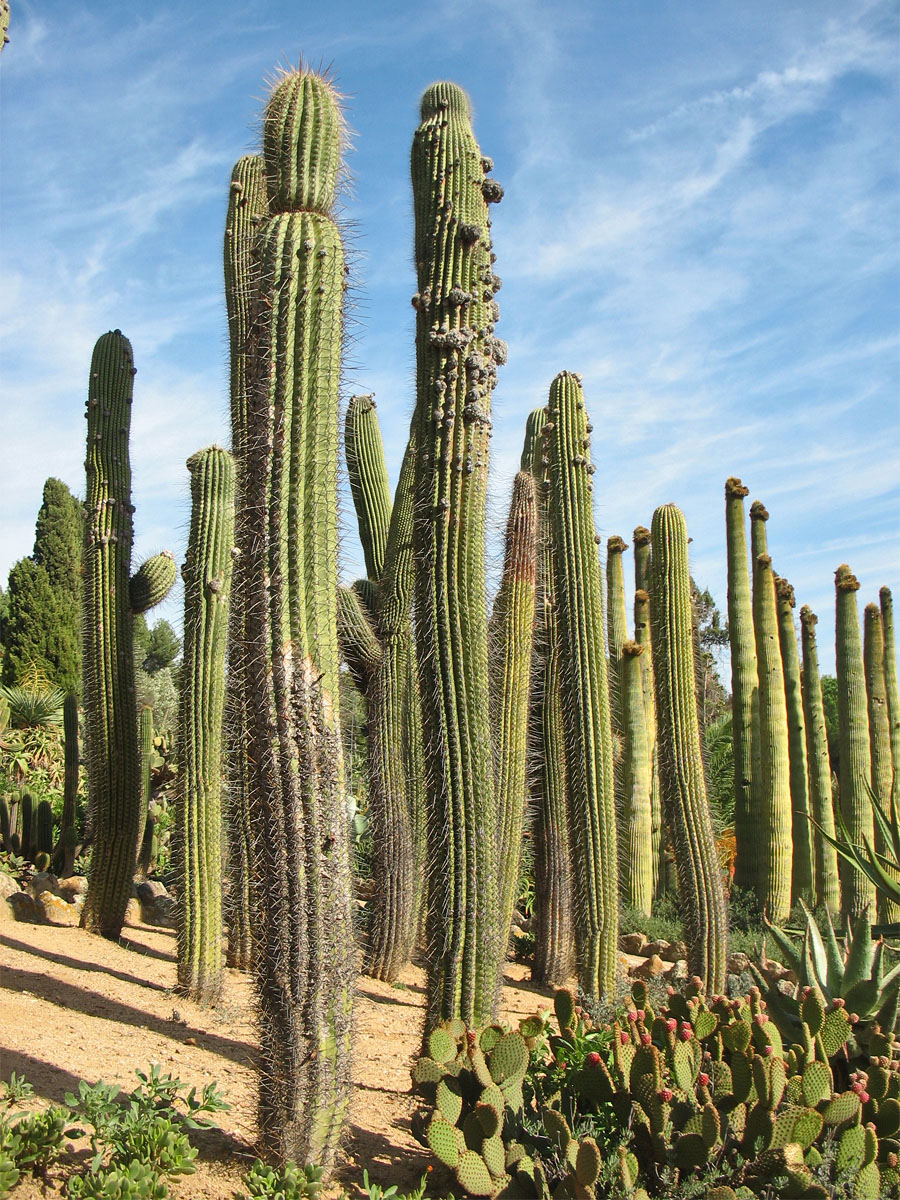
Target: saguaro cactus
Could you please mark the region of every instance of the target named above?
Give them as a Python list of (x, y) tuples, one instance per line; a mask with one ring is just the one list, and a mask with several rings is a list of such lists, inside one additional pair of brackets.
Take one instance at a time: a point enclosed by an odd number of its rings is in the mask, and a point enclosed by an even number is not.
[(732, 676), (732, 732), (734, 761), (736, 862), (734, 882), (740, 887), (758, 889), (764, 870), (760, 852), (758, 799), (759, 795), (758, 769), (754, 761), (754, 745), (758, 744), (758, 678), (743, 502), (749, 491), (737, 477), (730, 477), (725, 483), (727, 564), (728, 578), (727, 602)]
[[(878, 604), (870, 603), (865, 606), (863, 648), (870, 746), (871, 786), (875, 799), (887, 820), (891, 820), (891, 796), (893, 784), (893, 766), (891, 754), (890, 725), (885, 675), (885, 645), (882, 614)], [(900, 917), (900, 906), (878, 893), (878, 920), (894, 924)], [(882, 856), (890, 852), (891, 847), (885, 844), (880, 825), (875, 824), (875, 851)]]
[(661, 791), (667, 822), (673, 840), (682, 910), (685, 916), (689, 969), (703, 980), (706, 991), (721, 992), (724, 988), (727, 947), (727, 918), (723, 885), (707, 799), (696, 698), (687, 528), (681, 511), (671, 503), (655, 510), (652, 523), (651, 605)]
[[(91, 871), (81, 920), (83, 927), (115, 940), (120, 934), (131, 888), (140, 834), (140, 762), (137, 739), (130, 568), (133, 537), (129, 441), (134, 369), (131, 345), (118, 329), (100, 337), (93, 352), (87, 410), (88, 433), (83, 607), (84, 671), (84, 702), (92, 839)], [(146, 564), (135, 587), (140, 603), (148, 605), (164, 598), (163, 578), (174, 579), (169, 556), (163, 554)]]
[(259, 1134), (262, 1147), (273, 1159), (332, 1165), (348, 1102), (351, 1009), (354, 971), (348, 834), (339, 717), (339, 659), (337, 637), (337, 545), (338, 404), (345, 256), (332, 212), (344, 127), (335, 90), (327, 80), (303, 70), (286, 74), (275, 85), (265, 111), (263, 138), (270, 215), (259, 225), (260, 295), (244, 466), (244, 508), (247, 578), (245, 675), (252, 774), (248, 778), (253, 841), (254, 966), (259, 1006), (260, 1055)]
[(187, 554), (183, 570), (185, 589), (184, 656), (181, 671), (179, 766), (173, 856), (181, 884), (177, 923), (178, 989), (204, 1006), (217, 1003), (222, 990), (222, 728), (225, 694), (225, 651), (233, 566), (235, 477), (231, 454), (216, 445), (192, 455), (187, 464), (190, 474), (192, 506)]
[(425, 91), (411, 159), (415, 219), (417, 400), (418, 442), (414, 536), (417, 552), (415, 632), (425, 720), (432, 897), (429, 912), (430, 959), (426, 1022), (456, 1016), (475, 1026), (491, 1019), (499, 973), (497, 924), (499, 892), (494, 831), (497, 816), (489, 721), (488, 666), (484, 547), (486, 490), (491, 427), (490, 402), (498, 364), (505, 360), (505, 345), (492, 334), (497, 317), (487, 203), (503, 193), (487, 175), (490, 162), (482, 157), (471, 128), (468, 98), (457, 85), (441, 82)]
[(834, 838), (835, 831), (831, 773), (815, 628), (818, 619), (808, 606), (803, 606), (800, 613), (803, 662), (803, 698), (807, 747), (811, 813), (818, 827), (813, 837), (816, 903), (825, 905), (832, 915), (838, 914), (841, 908), (840, 881), (837, 852), (829, 840)]
[[(835, 571), (836, 601), (836, 667), (840, 745), (840, 796), (841, 812), (852, 842), (862, 847), (865, 838), (872, 844), (874, 837), (874, 823), (869, 795), (871, 784), (870, 743), (864, 668), (856, 596), (860, 584), (845, 563)], [(875, 888), (864, 874), (841, 859), (842, 901), (845, 915), (856, 918), (867, 908), (874, 912)]]
[(227, 965), (247, 971), (250, 967), (252, 945), (249, 866), (251, 833), (247, 805), (247, 722), (244, 687), (244, 568), (248, 555), (243, 523), (243, 469), (246, 453), (246, 434), (252, 348), (252, 311), (259, 284), (255, 248), (259, 224), (268, 207), (263, 159), (256, 154), (240, 158), (232, 171), (224, 241), (224, 282), (229, 334), (231, 437), (236, 480), (235, 531), (236, 556), (233, 570), (226, 688), (227, 784), (225, 823), (227, 838), (228, 883), (224, 906), (228, 940)]
[(618, 866), (612, 741), (604, 637), (603, 583), (596, 546), (587, 419), (579, 378), (567, 372), (557, 376), (551, 386), (545, 431), (549, 457), (550, 507), (555, 546), (555, 582), (559, 611), (563, 712), (567, 743), (568, 797), (571, 833), (578, 864), (575, 924), (579, 984), (586, 994), (594, 996), (613, 990), (618, 966)]
[(813, 899), (813, 855), (811, 829), (809, 818), (809, 795), (805, 721), (803, 707), (799, 654), (793, 615), (795, 604), (794, 589), (786, 579), (776, 578), (776, 597), (779, 640), (784, 680), (788, 734), (790, 790), (792, 826), (792, 901), (799, 897), (809, 904)]

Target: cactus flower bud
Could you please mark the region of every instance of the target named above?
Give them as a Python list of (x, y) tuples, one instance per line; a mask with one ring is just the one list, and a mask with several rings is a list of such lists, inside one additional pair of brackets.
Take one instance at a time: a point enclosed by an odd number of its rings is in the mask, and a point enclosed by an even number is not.
[(591, 1051), (586, 1055), (585, 1062), (587, 1066), (592, 1067), (598, 1066), (600, 1062), (600, 1057), (599, 1053), (595, 1051)]

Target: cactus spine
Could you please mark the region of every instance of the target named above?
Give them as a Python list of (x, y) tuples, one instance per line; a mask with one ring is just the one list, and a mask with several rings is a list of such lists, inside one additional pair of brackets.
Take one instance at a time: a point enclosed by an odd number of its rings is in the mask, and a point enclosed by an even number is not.
[(235, 529), (235, 558), (232, 577), (225, 708), (225, 727), (228, 740), (225, 813), (227, 843), (228, 887), (223, 903), (228, 941), (226, 959), (229, 966), (244, 970), (250, 969), (252, 948), (250, 897), (250, 828), (248, 808), (247, 722), (244, 675), (245, 626), (243, 605), (245, 597), (244, 571), (248, 555), (243, 519), (244, 472), (252, 345), (252, 309), (258, 283), (255, 247), (259, 223), (267, 209), (264, 164), (260, 155), (247, 155), (238, 160), (232, 172), (224, 240), (224, 281), (229, 334), (231, 437), (236, 482)]
[(505, 956), (513, 912), (518, 891), (525, 801), (529, 695), (532, 658), (536, 579), (536, 502), (534, 478), (528, 471), (520, 471), (515, 477), (506, 534), (503, 575), (493, 609), (489, 631), (491, 659), (491, 725), (495, 736), (494, 755), (498, 819), (498, 860), (500, 888), (499, 932), (501, 961)]
[(179, 991), (203, 1005), (214, 1005), (220, 997), (223, 979), (221, 858), (222, 824), (222, 728), (225, 692), (225, 655), (233, 561), (235, 472), (229, 452), (213, 445), (188, 459), (192, 504), (190, 531), (183, 575), (185, 586), (184, 657), (181, 669), (179, 768), (173, 857), (181, 885), (177, 932)]
[(77, 836), (76, 823), (76, 810), (79, 776), (78, 711), (76, 694), (70, 692), (66, 695), (63, 706), (64, 752), (64, 771), (63, 804), (60, 823), (60, 836), (53, 858), (52, 866), (55, 874), (60, 877), (66, 877), (72, 874)]
[(799, 656), (793, 613), (795, 605), (794, 589), (787, 580), (776, 578), (776, 594), (779, 640), (784, 682), (788, 732), (790, 790), (792, 817), (792, 901), (799, 897), (809, 904), (813, 898), (813, 853), (809, 809), (809, 793), (805, 728)]
[(758, 687), (757, 664), (743, 502), (749, 490), (735, 476), (726, 481), (727, 602), (732, 675), (732, 727), (735, 791), (735, 839), (736, 843), (735, 884), (743, 888), (758, 890), (764, 874), (764, 865), (760, 858), (758, 769), (754, 760), (754, 747), (758, 745)]
[(572, 865), (566, 807), (566, 754), (560, 692), (559, 638), (553, 560), (553, 541), (548, 505), (550, 485), (542, 445), (547, 409), (539, 407), (528, 415), (521, 468), (530, 472), (535, 481), (538, 509), (538, 548), (532, 678), (528, 775), (534, 812), (535, 878), (535, 949), (531, 978), (537, 982), (562, 982), (570, 977), (574, 965), (573, 896)]
[(624, 746), (621, 772), (623, 801), (622, 818), (619, 827), (621, 842), (620, 884), (623, 902), (649, 916), (652, 906), (654, 883), (654, 864), (651, 796), (652, 768), (646, 724), (641, 661), (645, 647), (627, 639), (622, 645), (621, 678)]
[[(836, 668), (840, 741), (840, 796), (841, 812), (852, 842), (862, 847), (865, 838), (872, 845), (874, 836), (874, 823), (869, 796), (871, 781), (870, 745), (864, 668), (856, 596), (860, 584), (845, 563), (835, 571), (836, 601)], [(862, 873), (841, 859), (841, 876), (843, 909), (846, 916), (857, 917), (868, 907), (874, 914), (875, 890), (873, 885)]]
[[(891, 798), (893, 782), (893, 767), (891, 751), (889, 709), (887, 701), (885, 661), (885, 644), (881, 610), (877, 604), (871, 603), (865, 606), (863, 647), (870, 745), (871, 785), (876, 802), (889, 822), (891, 818)], [(891, 924), (900, 918), (900, 907), (886, 896), (878, 894), (878, 920)], [(875, 830), (875, 851), (882, 856), (890, 853), (891, 847), (886, 844), (879, 825)]]
[(442, 81), (424, 92), (411, 160), (415, 220), (417, 397), (416, 415), (419, 443), (416, 479), (416, 646), (424, 703), (432, 893), (429, 928), (430, 958), (426, 1023), (430, 1027), (443, 1018), (458, 1017), (476, 1026), (491, 1018), (498, 979), (498, 887), (495, 837), (496, 807), (489, 721), (488, 664), (484, 550), (486, 489), (491, 428), (490, 403), (498, 364), (505, 360), (505, 345), (492, 335), (496, 318), (487, 199), (499, 199), (500, 187), (486, 176), (490, 161), (482, 158), (471, 127), (468, 100), (459, 87)]
[(685, 914), (689, 969), (701, 978), (707, 991), (720, 992), (724, 989), (727, 948), (727, 919), (724, 891), (707, 799), (696, 698), (691, 595), (687, 531), (683, 515), (675, 505), (668, 504), (655, 510), (652, 523), (651, 603), (661, 791), (667, 823), (673, 842), (682, 910)]
[(832, 782), (815, 629), (818, 619), (808, 606), (803, 606), (800, 613), (803, 662), (803, 696), (807, 749), (811, 813), (818, 827), (813, 835), (816, 904), (824, 904), (832, 916), (838, 914), (841, 908), (840, 881), (837, 852), (829, 841), (835, 834)]
[(613, 991), (618, 965), (618, 866), (612, 744), (604, 635), (603, 585), (596, 547), (587, 420), (582, 391), (577, 377), (567, 372), (558, 375), (551, 385), (546, 430), (548, 448), (551, 516), (555, 545), (555, 582), (559, 611), (562, 691), (567, 750), (569, 820), (578, 863), (575, 927), (579, 983), (584, 993), (593, 996)]
[(337, 550), (338, 401), (345, 260), (339, 230), (331, 214), (344, 127), (335, 91), (326, 79), (303, 71), (288, 73), (275, 84), (266, 109), (263, 134), (270, 215), (259, 225), (260, 299), (245, 447), (243, 508), (247, 569), (245, 688), (248, 711), (249, 804), (254, 832), (252, 874), (254, 958), (258, 1001), (261, 1063), (258, 1120), (261, 1146), (272, 1158), (332, 1166), (349, 1099), (349, 1046), (354, 972), (348, 836), (339, 719), (339, 661), (336, 624)]

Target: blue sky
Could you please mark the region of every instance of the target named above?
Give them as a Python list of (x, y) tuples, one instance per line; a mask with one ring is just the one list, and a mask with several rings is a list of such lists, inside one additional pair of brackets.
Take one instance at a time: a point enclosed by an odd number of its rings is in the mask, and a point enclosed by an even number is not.
[[(500, 530), (529, 410), (545, 402), (551, 378), (562, 368), (581, 372), (592, 421), (598, 528), (627, 537), (661, 502), (676, 501), (688, 517), (695, 577), (725, 602), (724, 479), (737, 474), (770, 509), (769, 542), (775, 566), (818, 613), (823, 667), (833, 664), (833, 570), (847, 560), (861, 580), (861, 607), (886, 582), (900, 599), (900, 379), (898, 375), (898, 3), (843, 0), (724, 1), (455, 0), (452, 5), (347, 2), (131, 3), (14, 0), (10, 40), (0, 59), (0, 253), (0, 386), (4, 413), (0, 577), (30, 548), (43, 479), (53, 473), (83, 491), (83, 407), (91, 349), (100, 333), (118, 326), (133, 342), (137, 368), (132, 446), (138, 556), (169, 547), (182, 556), (188, 516), (186, 457), (202, 445), (227, 441), (227, 361), (220, 247), (230, 171), (235, 158), (255, 148), (266, 77), (296, 60), (332, 65), (355, 136), (343, 213), (352, 254), (352, 334), (344, 390), (376, 392), (392, 478), (396, 479), (413, 398), (412, 230), (408, 159), (421, 91), (438, 77), (456, 80), (472, 97), (476, 134), (507, 194), (493, 216), (503, 335), (510, 348), (496, 394), (491, 529)], [(361, 569), (352, 514), (345, 504), (343, 576)], [(176, 594), (161, 613), (177, 623), (181, 597)]]

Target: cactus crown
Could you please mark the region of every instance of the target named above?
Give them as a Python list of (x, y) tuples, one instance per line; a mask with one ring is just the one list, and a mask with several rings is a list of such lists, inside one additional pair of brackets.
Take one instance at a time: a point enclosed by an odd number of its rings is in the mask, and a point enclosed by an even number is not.
[(793, 586), (785, 579), (780, 577), (776, 577), (776, 595), (779, 602), (787, 604), (791, 608), (795, 608), (795, 594)]
[(650, 530), (643, 526), (638, 525), (633, 532), (633, 541), (636, 546), (641, 546), (649, 544), (651, 540), (651, 534)]
[(334, 204), (340, 161), (345, 139), (345, 126), (339, 102), (340, 96), (329, 79), (301, 68), (287, 73), (276, 81), (265, 110), (263, 132), (263, 151), (270, 209), (274, 212), (303, 210), (327, 213)]
[(471, 119), (471, 111), (468, 96), (462, 88), (452, 82), (440, 81), (428, 87), (421, 98), (421, 119), (425, 121), (446, 111), (467, 119)]
[[(749, 490), (738, 477), (729, 477), (725, 483), (725, 492), (726, 498), (737, 498), (742, 499), (749, 494)], [(759, 504), (759, 502), (754, 503)]]
[(622, 553), (628, 549), (627, 543), (618, 535), (614, 535), (607, 539), (607, 549), (608, 553)]
[(810, 627), (815, 626), (818, 622), (818, 618), (808, 605), (801, 606), (800, 615), (800, 619), (803, 625)]

